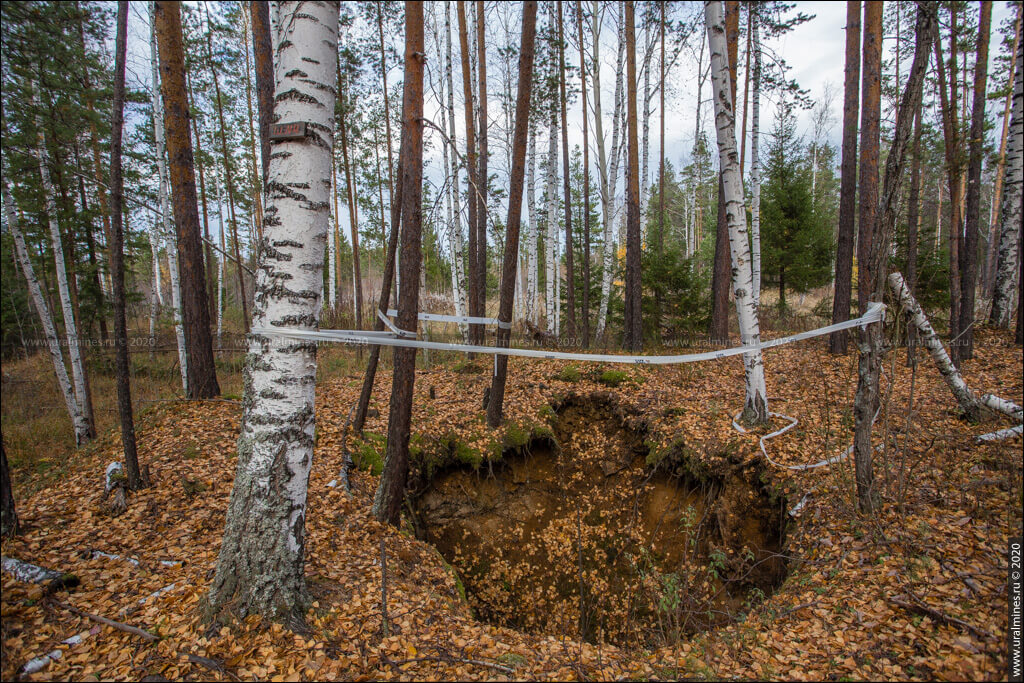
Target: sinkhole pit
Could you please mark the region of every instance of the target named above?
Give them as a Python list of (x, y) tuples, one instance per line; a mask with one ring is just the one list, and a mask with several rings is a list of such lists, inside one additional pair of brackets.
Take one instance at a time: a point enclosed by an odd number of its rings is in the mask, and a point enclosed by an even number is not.
[(654, 466), (640, 426), (619, 408), (612, 395), (593, 395), (566, 399), (556, 410), (552, 425), (553, 439), (536, 439), (490, 466), (459, 467), (434, 473), (414, 501), (419, 534), (438, 549), (457, 572), (478, 619), (522, 630), (623, 644), (655, 644), (730, 622), (774, 590), (787, 574), (783, 555), (785, 501), (772, 499), (766, 491), (757, 465), (742, 465), (723, 457), (720, 468), (694, 467), (686, 448), (677, 447)]

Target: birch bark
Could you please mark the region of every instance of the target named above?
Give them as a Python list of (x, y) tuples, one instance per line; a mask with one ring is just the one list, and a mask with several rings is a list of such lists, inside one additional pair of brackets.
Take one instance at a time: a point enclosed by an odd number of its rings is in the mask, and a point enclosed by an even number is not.
[(557, 275), (557, 269), (555, 253), (555, 241), (557, 237), (557, 208), (558, 204), (557, 193), (557, 149), (558, 139), (556, 117), (552, 114), (549, 129), (548, 140), (549, 144), (548, 151), (545, 188), (547, 203), (545, 240), (545, 327), (550, 332), (555, 333), (555, 311), (558, 305), (555, 299), (555, 279)]
[[(753, 282), (742, 186), (739, 173), (735, 133), (735, 113), (733, 107), (725, 31), (725, 21), (722, 2), (714, 1), (705, 3), (705, 16), (710, 50), (716, 126), (726, 220), (729, 230), (730, 251), (732, 256), (733, 287), (742, 345), (760, 345), (757, 304), (753, 297)], [(742, 418), (748, 422), (764, 423), (768, 418), (768, 407), (762, 355), (759, 351), (743, 355), (746, 391)]]
[[(37, 157), (40, 173), (55, 265), (58, 292), (64, 324), (64, 330), (68, 345), (68, 353), (76, 402), (86, 422), (88, 429), (87, 440), (95, 437), (95, 426), (91, 419), (92, 411), (86, 387), (86, 379), (82, 360), (76, 321), (70, 291), (61, 236), (58, 222), (55, 196), (49, 171), (49, 159), (42, 119), (37, 112), (35, 119), (38, 137)], [(38, 112), (41, 106), (38, 86), (33, 88), (33, 100)]]
[(527, 158), (527, 205), (529, 212), (526, 237), (527, 272), (525, 302), (525, 315), (530, 322), (536, 325), (538, 313), (537, 301), (538, 289), (538, 249), (537, 245), (538, 235), (538, 208), (536, 202), (536, 126), (531, 123), (529, 136)]
[(306, 138), (272, 141), (261, 265), (257, 272), (252, 325), (245, 371), (246, 388), (236, 474), (225, 525), (225, 532), (209, 597), (210, 613), (216, 613), (229, 604), (240, 613), (262, 613), (274, 618), (301, 623), (309, 599), (303, 575), (307, 486), (314, 453), (316, 344), (288, 342), (266, 335), (263, 331), (282, 326), (316, 330), (323, 287), (323, 258), (330, 221), (329, 196), (331, 181), (339, 7), (336, 2), (280, 2), (279, 31), (274, 44), (276, 93), (273, 119), (285, 122), (306, 121)]
[(1000, 220), (1001, 224), (993, 299), (990, 321), (997, 326), (1008, 329), (1013, 315), (1012, 305), (1013, 301), (1014, 279), (1019, 270), (1017, 261), (1020, 257), (1020, 239), (1022, 220), (1022, 203), (1024, 199), (1024, 114), (1024, 39), (1018, 42), (1016, 61), (1021, 67), (1016, 70), (1014, 85), (1012, 110)]
[(12, 197), (8, 189), (7, 182), (8, 173), (5, 162), (4, 178), (2, 186), (4, 210), (8, 226), (13, 238), (16, 256), (26, 280), (34, 306), (39, 316), (59, 387), (71, 420), (77, 446), (82, 446), (91, 439), (88, 423), (74, 395), (70, 379), (65, 365), (55, 324), (51, 312), (34, 271), (20, 226)]

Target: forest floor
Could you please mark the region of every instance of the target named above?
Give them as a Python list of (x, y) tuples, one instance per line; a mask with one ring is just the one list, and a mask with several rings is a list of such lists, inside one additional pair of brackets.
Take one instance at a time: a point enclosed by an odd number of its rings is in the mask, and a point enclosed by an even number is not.
[[(305, 633), (296, 633), (254, 617), (215, 628), (203, 622), (201, 604), (212, 576), (233, 478), (241, 404), (234, 401), (152, 403), (137, 424), (140, 461), (149, 466), (154, 486), (130, 496), (127, 513), (112, 517), (102, 491), (105, 464), (120, 459), (118, 431), (110, 429), (54, 472), (20, 465), (13, 476), (23, 534), (3, 544), (2, 554), (78, 576), (81, 586), (53, 594), (2, 575), (2, 678), (16, 679), (26, 662), (59, 649), (61, 655), (23, 680), (125, 680), (151, 675), (188, 680), (491, 679), (1003, 679), (1007, 671), (1007, 543), (1022, 530), (1021, 440), (975, 446), (973, 437), (1011, 424), (991, 415), (978, 424), (965, 423), (930, 359), (921, 351), (916, 371), (906, 367), (902, 348), (886, 358), (887, 390), (876, 427), (876, 442), (890, 445), (876, 455), (875, 467), (883, 502), (877, 515), (855, 513), (852, 462), (800, 472), (763, 464), (756, 433), (738, 434), (730, 423), (744, 396), (740, 360), (667, 367), (597, 367), (514, 359), (510, 364), (506, 427), (492, 432), (483, 425), (481, 405), (490, 358), (417, 371), (412, 442), (421, 456), (413, 478), (426, 482), (431, 454), (447, 452), (478, 469), (544, 427), (553, 407), (571, 397), (603, 397), (643, 428), (645, 447), (653, 454), (685, 453), (690, 471), (756, 464), (783, 512), (804, 503), (788, 524), (783, 551), (789, 572), (782, 584), (713, 630), (683, 634), (652, 630), (631, 643), (581, 642), (565, 632), (526, 632), (477, 620), (461, 581), (439, 552), (410, 532), (380, 525), (369, 514), (386, 422), (390, 373), (379, 373), (365, 438), (342, 435), (362, 377), (354, 352), (337, 353), (317, 389), (317, 446), (308, 499), (306, 570), (312, 601)], [(771, 459), (787, 465), (815, 462), (842, 452), (851, 439), (857, 356), (831, 357), (818, 341), (768, 350), (765, 360), (771, 408), (800, 419), (798, 427), (768, 443)], [(1021, 351), (1004, 332), (978, 330), (975, 357), (962, 368), (969, 386), (1020, 403), (1024, 397)], [(342, 466), (343, 441), (365, 469), (353, 472), (353, 493), (331, 486)], [(130, 624), (157, 637), (151, 640), (91, 621), (83, 612)], [(387, 560), (387, 633), (382, 611), (382, 551)]]

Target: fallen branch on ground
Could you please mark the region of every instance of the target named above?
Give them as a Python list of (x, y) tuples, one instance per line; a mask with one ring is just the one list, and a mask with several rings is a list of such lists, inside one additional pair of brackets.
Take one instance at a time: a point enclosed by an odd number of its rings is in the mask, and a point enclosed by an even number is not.
[(67, 588), (72, 588), (80, 584), (78, 577), (73, 574), (60, 572), (42, 567), (10, 557), (1, 557), (0, 562), (2, 570), (9, 573), (17, 580), (28, 583), (45, 584), (45, 592), (49, 594)]
[(981, 639), (990, 639), (995, 638), (990, 633), (980, 628), (928, 606), (918, 597), (910, 593), (913, 603), (902, 600), (900, 596), (889, 597), (889, 602), (910, 611), (925, 615), (948, 625), (954, 626), (967, 631)]
[(138, 636), (143, 638), (149, 642), (156, 642), (159, 638), (155, 635), (139, 628), (84, 611), (62, 602), (58, 601), (55, 603), (60, 607), (80, 616), (114, 628), (130, 634)]

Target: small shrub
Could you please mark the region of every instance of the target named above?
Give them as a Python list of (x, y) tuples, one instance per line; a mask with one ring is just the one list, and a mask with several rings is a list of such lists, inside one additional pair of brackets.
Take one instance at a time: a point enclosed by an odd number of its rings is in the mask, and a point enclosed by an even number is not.
[(580, 372), (575, 366), (567, 366), (554, 376), (554, 379), (569, 382), (577, 382), (582, 377)]
[(605, 371), (599, 376), (598, 381), (607, 386), (614, 388), (618, 386), (629, 379), (629, 377), (625, 372), (619, 371)]

